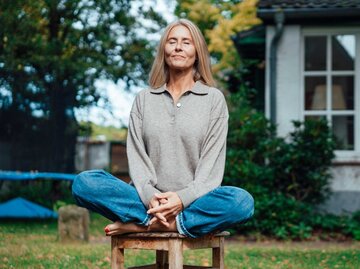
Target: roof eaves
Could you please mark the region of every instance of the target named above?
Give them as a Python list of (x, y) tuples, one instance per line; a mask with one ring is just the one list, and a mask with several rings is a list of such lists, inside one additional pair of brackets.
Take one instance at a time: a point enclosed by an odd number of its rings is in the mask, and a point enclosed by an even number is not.
[(294, 21), (298, 22), (305, 21), (311, 19), (318, 20), (336, 18), (340, 18), (345, 21), (353, 20), (358, 21), (360, 20), (360, 8), (316, 8), (318, 9), (312, 8), (288, 8), (284, 9), (278, 8), (271, 9), (258, 9), (257, 15), (265, 24), (269, 23), (273, 23), (274, 14), (279, 11), (283, 11), (285, 14), (287, 24), (288, 23)]

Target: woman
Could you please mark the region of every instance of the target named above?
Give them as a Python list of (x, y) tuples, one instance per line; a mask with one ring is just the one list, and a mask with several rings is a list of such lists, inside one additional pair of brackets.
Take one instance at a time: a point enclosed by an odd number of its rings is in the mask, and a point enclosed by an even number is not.
[(247, 220), (253, 215), (254, 206), (253, 199), (249, 193), (242, 189), (234, 187), (221, 187), (225, 163), (228, 112), (224, 96), (216, 87), (211, 72), (209, 53), (203, 36), (198, 28), (189, 20), (181, 19), (168, 25), (161, 39), (156, 57), (151, 70), (149, 82), (151, 88), (141, 91), (135, 99), (130, 116), (127, 149), (131, 184), (127, 184), (107, 173), (101, 170), (87, 171), (78, 175), (73, 184), (73, 194), (78, 204), (103, 215), (114, 222), (105, 227), (106, 234), (111, 235), (132, 232), (157, 231), (175, 231), (187, 236), (195, 238), (211, 232), (217, 231)]

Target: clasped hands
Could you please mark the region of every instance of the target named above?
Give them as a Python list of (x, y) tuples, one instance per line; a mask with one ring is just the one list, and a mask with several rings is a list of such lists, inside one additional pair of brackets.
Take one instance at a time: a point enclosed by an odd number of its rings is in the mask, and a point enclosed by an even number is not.
[(167, 192), (163, 193), (156, 193), (152, 198), (149, 203), (149, 209), (146, 213), (153, 215), (153, 217), (150, 221), (150, 225), (151, 225), (157, 222), (167, 227), (171, 226), (170, 225), (169, 221), (173, 219), (183, 210), (183, 206), (182, 202), (177, 193), (173, 192)]

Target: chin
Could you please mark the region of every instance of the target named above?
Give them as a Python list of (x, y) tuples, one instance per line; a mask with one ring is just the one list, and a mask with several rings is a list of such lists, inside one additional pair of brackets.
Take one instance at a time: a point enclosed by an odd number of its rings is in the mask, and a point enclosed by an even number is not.
[(192, 66), (188, 67), (190, 66), (176, 65), (174, 65), (169, 68), (171, 69), (181, 71), (187, 70), (192, 68)]

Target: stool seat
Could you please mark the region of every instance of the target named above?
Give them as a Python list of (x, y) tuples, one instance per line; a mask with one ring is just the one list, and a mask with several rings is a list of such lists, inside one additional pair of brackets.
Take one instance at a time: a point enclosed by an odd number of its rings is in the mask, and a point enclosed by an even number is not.
[[(150, 265), (131, 267), (131, 269), (198, 269), (203, 268), (224, 269), (224, 244), (225, 236), (229, 235), (228, 231), (215, 234), (211, 234), (198, 238), (190, 238), (175, 232), (149, 232), (147, 233), (132, 233), (121, 235), (115, 235), (111, 236), (111, 246), (112, 250), (111, 255), (111, 267), (114, 269), (125, 269), (124, 264), (125, 259), (124, 252), (125, 249), (139, 249), (156, 250), (156, 263)], [(188, 249), (199, 249), (201, 248), (212, 248), (212, 267), (184, 265), (183, 262), (183, 250)]]

